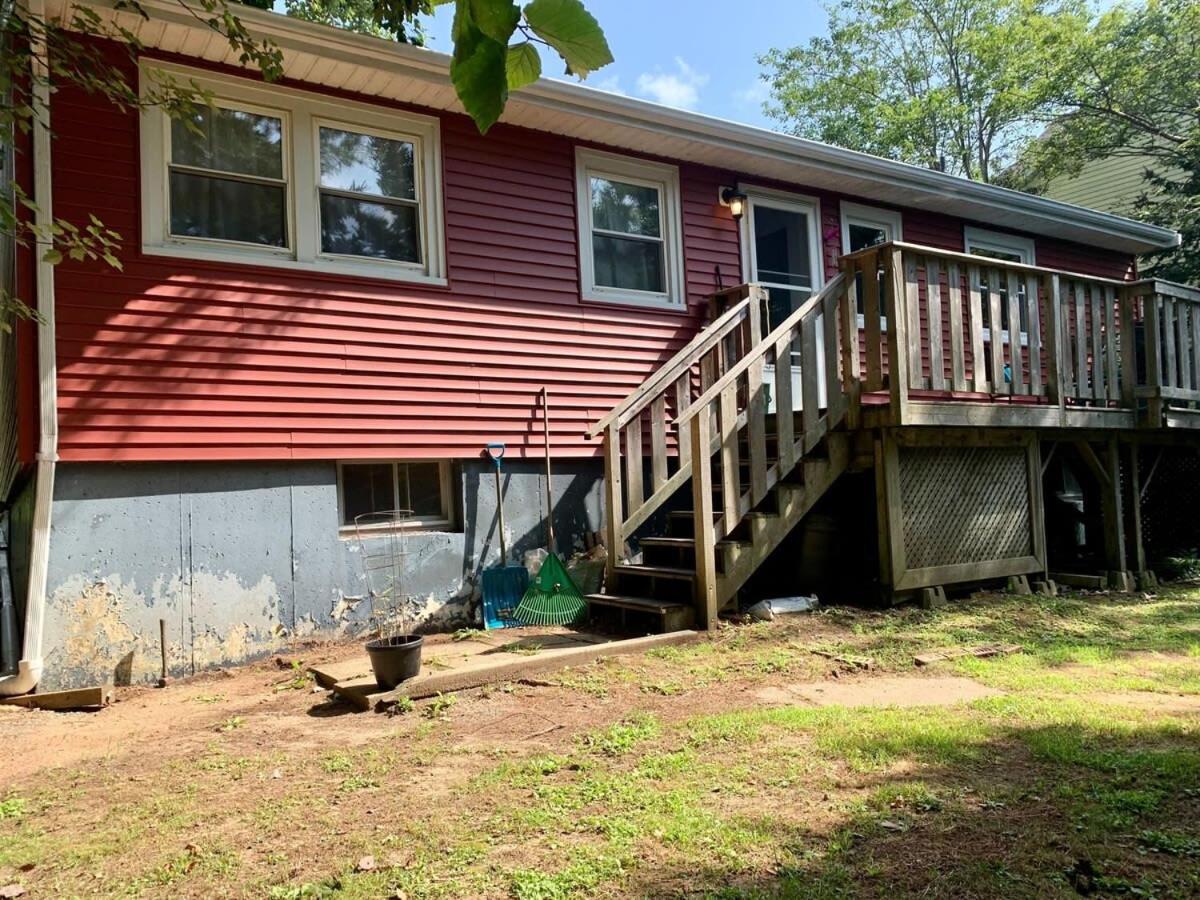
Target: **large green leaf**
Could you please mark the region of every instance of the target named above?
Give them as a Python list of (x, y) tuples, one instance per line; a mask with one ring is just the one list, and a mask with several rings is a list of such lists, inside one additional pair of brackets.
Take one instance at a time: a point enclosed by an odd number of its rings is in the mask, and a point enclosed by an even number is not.
[(531, 42), (527, 41), (507, 48), (507, 83), (510, 91), (518, 89), (535, 81), (541, 76), (541, 62), (539, 54)]
[(584, 77), (614, 60), (604, 35), (598, 23), (579, 0), (534, 0), (524, 8), (525, 19), (534, 32), (558, 52), (566, 62), (568, 73)]
[(472, 19), (481, 32), (493, 40), (507, 45), (520, 19), (521, 11), (511, 0), (467, 0)]
[(506, 66), (507, 44), (488, 37), (475, 23), (466, 2), (458, 2), (452, 30), (454, 50), (450, 68), (450, 76), (458, 97), (468, 115), (472, 118), (481, 133), (485, 133), (499, 118), (507, 101), (508, 91)]

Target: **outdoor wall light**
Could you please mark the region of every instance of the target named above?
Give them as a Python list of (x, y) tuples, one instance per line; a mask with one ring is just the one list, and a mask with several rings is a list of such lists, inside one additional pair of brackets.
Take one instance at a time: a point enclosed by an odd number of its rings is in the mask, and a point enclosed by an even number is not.
[(745, 205), (747, 198), (746, 194), (732, 187), (727, 187), (722, 189), (720, 197), (722, 205), (728, 206), (732, 216), (735, 220), (740, 220), (745, 212)]

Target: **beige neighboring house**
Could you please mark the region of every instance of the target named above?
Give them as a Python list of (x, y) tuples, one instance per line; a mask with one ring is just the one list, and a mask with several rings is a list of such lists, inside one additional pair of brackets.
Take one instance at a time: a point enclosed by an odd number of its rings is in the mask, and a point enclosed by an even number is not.
[(1087, 162), (1078, 174), (1058, 176), (1050, 180), (1043, 195), (1053, 199), (1110, 213), (1138, 218), (1138, 199), (1149, 189), (1144, 174), (1154, 161), (1147, 156), (1114, 156)]

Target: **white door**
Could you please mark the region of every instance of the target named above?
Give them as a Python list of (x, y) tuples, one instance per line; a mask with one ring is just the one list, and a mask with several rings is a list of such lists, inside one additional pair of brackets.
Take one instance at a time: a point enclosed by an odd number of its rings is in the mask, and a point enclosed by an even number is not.
[[(818, 233), (818, 208), (815, 200), (773, 191), (746, 189), (748, 197), (743, 247), (747, 249), (746, 270), (751, 281), (761, 283), (768, 291), (765, 331), (770, 332), (806, 301), (822, 284), (820, 243)], [(825, 323), (818, 319), (818, 372), (801, 372), (798, 341), (793, 352), (792, 395), (794, 410), (800, 410), (802, 402), (801, 379), (819, 377), (819, 403), (825, 406), (823, 328)], [(769, 366), (763, 374), (770, 391), (769, 411), (774, 411), (774, 368)]]

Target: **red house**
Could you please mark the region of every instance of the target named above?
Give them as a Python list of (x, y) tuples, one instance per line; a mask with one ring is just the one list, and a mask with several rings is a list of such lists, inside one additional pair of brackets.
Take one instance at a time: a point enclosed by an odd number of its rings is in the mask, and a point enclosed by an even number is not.
[[(574, 84), (543, 80), (513, 95), (502, 121), (484, 138), (457, 108), (444, 55), (245, 8), (238, 15), (284, 51), (284, 79), (266, 84), (178, 4), (144, 0), (145, 21), (100, 0), (93, 7), (121, 19), (145, 44), (135, 67), (117, 47), (109, 55), (143, 91), (161, 77), (192, 78), (216, 99), (187, 125), (156, 109), (127, 113), (76, 89), (53, 94), (51, 123), (19, 157), (16, 176), (53, 214), (79, 220), (94, 212), (124, 236), (123, 271), (68, 261), (55, 268), (19, 254), (15, 281), (44, 311), (43, 326), (23, 326), (5, 346), (4, 492), (20, 652), (0, 692), (158, 675), (159, 619), (165, 619), (169, 666), (177, 674), (247, 658), (294, 636), (355, 628), (369, 611), (355, 518), (382, 509), (408, 508), (406, 593), (419, 600), (427, 629), (478, 621), (480, 570), (499, 561), (495, 494), (484, 444), (503, 441), (509, 557), (544, 544), (541, 388), (551, 394), (554, 512), (560, 548), (581, 547), (599, 532), (609, 549), (606, 585), (593, 604), (663, 627), (712, 623), (721, 609), (813, 573), (868, 572), (858, 590), (894, 597), (987, 579), (1068, 574), (1146, 573), (1136, 486), (1148, 451), (1177, 442), (1200, 395), (1200, 291), (1135, 280), (1137, 254), (1177, 243), (1177, 234), (1154, 226)], [(1080, 523), (1050, 510), (1066, 478), (1088, 496)]]

